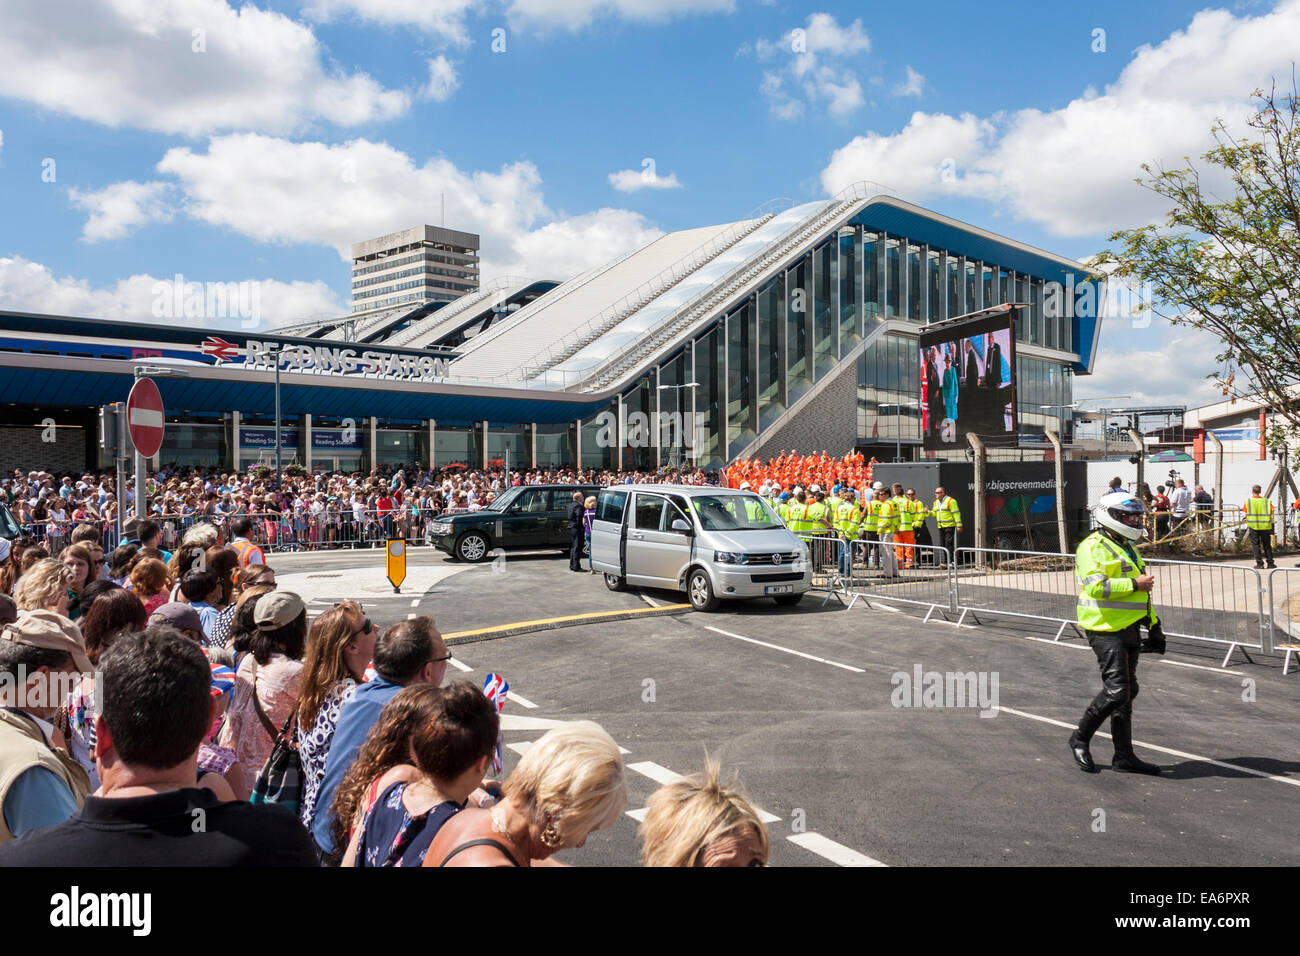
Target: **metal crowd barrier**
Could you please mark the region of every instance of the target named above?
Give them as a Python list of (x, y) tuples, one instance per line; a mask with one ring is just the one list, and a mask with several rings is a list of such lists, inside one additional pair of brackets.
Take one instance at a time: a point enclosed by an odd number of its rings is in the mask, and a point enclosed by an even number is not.
[(1288, 651), (1288, 658), (1300, 651), (1300, 568), (1275, 568), (1268, 572), (1267, 596), (1269, 621), (1268, 638), (1270, 642), (1270, 649)]
[(951, 556), (947, 549), (938, 546), (868, 541), (852, 541), (852, 565), (844, 584), (850, 596), (849, 608), (861, 598), (869, 603), (872, 599), (919, 605), (927, 608), (926, 621), (936, 611), (953, 613), (957, 611)]
[(799, 532), (795, 534), (809, 546), (809, 558), (813, 589), (829, 591), (823, 605), (834, 594), (843, 593), (841, 566), (845, 542), (839, 538), (828, 534), (812, 532)]
[[(1273, 618), (1264, 611), (1262, 578), (1256, 569), (1230, 565), (1150, 559), (1144, 562), (1156, 579), (1151, 598), (1166, 635), (1229, 646), (1222, 666), (1226, 666), (1236, 648), (1272, 651)], [(956, 600), (960, 610), (959, 624), (969, 615), (978, 620), (978, 611), (1060, 623), (1055, 639), (1059, 640), (1068, 627), (1076, 627), (1076, 603), (1079, 591), (1074, 570), (1074, 555), (971, 548), (958, 550), (959, 570), (955, 577)]]

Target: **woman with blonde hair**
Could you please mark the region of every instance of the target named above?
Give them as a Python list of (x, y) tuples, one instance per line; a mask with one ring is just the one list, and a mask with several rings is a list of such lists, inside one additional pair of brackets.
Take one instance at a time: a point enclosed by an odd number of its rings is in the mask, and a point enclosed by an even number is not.
[(766, 829), (756, 809), (737, 789), (720, 784), (718, 763), (706, 760), (706, 771), (660, 787), (647, 802), (647, 811), (638, 834), (643, 843), (643, 863), (649, 867), (745, 867), (766, 865), (771, 850)]
[(365, 680), (365, 669), (373, 654), (378, 630), (356, 602), (351, 600), (342, 602), (316, 618), (309, 632), (297, 705), (297, 739), (302, 768), (302, 801), (299, 813), (304, 826), (311, 829), (319, 787), (325, 773), (326, 759), (332, 744), (341, 708)]
[[(72, 569), (54, 558), (46, 557), (38, 560), (18, 579), (14, 597), (19, 610), (50, 610), (67, 617), (69, 609), (69, 587), (73, 574)], [(33, 549), (29, 549), (28, 557)]]
[(577, 720), (552, 729), (529, 748), (503, 786), (504, 800), (489, 809), (468, 809), (457, 814), (442, 827), (425, 857), (424, 867), (467, 866), (496, 867), (531, 866), (566, 848), (581, 848), (590, 832), (614, 825), (626, 804), (626, 785), (621, 754), (616, 743), (597, 723)]

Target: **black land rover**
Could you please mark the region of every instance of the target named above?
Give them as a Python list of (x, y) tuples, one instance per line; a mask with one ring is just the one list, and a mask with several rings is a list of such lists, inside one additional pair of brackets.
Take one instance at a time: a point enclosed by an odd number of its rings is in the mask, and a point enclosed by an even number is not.
[(495, 549), (514, 550), (560, 548), (567, 551), (571, 542), (566, 517), (575, 492), (581, 492), (584, 498), (596, 495), (599, 489), (594, 485), (531, 485), (509, 488), (489, 506), (477, 512), (457, 512), (441, 516), (429, 529), (434, 545), (457, 560), (477, 562), (491, 558)]

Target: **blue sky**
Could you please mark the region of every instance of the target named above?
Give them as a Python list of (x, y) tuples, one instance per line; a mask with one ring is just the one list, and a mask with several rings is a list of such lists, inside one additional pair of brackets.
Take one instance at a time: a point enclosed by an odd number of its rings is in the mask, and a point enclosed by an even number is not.
[[(0, 0), (0, 298), (2, 307), (147, 319), (153, 282), (181, 272), (189, 281), (261, 281), (263, 310), (276, 322), (347, 308), (346, 243), (437, 219), (445, 195), (448, 226), (483, 234), (484, 273), (564, 278), (672, 230), (738, 219), (773, 197), (809, 200), (866, 177), (926, 206), (1058, 253), (1083, 259), (1103, 247), (1110, 231), (1158, 218), (1161, 206), (1131, 182), (1141, 161), (1178, 162), (1205, 149), (1210, 121), (1244, 117), (1251, 89), (1289, 72), (1300, 30), (1298, 0), (1213, 7), (1159, 0), (1065, 4), (798, 4), (732, 0), (314, 0), (231, 7), (225, 0)], [(1202, 382), (1214, 350), (1201, 338), (1157, 323), (1148, 329), (1106, 326), (1096, 376), (1078, 381), (1078, 393), (1196, 402), (1215, 397)]]

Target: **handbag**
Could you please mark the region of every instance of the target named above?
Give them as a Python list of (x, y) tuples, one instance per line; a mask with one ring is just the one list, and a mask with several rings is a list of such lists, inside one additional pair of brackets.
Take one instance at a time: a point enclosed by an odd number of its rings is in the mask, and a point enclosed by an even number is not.
[(254, 707), (265, 730), (275, 743), (256, 780), (250, 798), (251, 804), (273, 804), (283, 806), (297, 814), (301, 802), (303, 783), (302, 765), (296, 738), (296, 707), (277, 734), (274, 725), (264, 712), (256, 693), (256, 662), (254, 666), (253, 695)]

